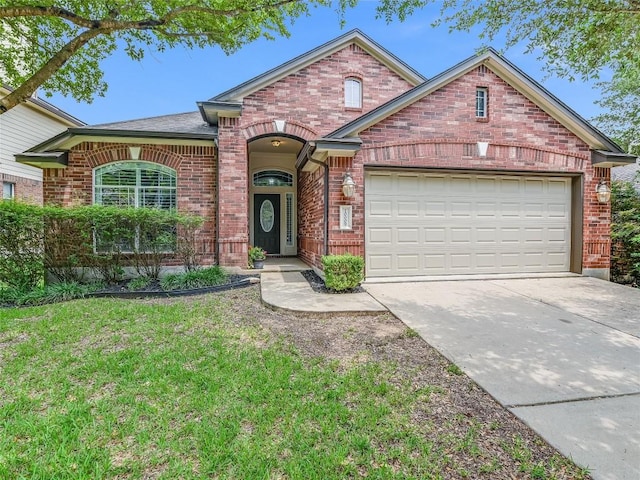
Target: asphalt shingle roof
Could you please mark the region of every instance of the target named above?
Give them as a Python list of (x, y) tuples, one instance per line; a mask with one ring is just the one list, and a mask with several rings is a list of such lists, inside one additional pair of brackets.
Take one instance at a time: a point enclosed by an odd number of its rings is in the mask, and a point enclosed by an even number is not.
[(215, 129), (204, 122), (199, 111), (167, 115), (117, 122), (94, 125), (87, 127), (90, 129), (96, 129), (143, 132), (156, 132), (215, 135)]

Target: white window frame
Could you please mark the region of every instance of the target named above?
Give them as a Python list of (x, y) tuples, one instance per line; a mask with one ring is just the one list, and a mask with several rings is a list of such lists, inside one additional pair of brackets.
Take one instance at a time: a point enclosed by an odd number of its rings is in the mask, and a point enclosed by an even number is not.
[(362, 80), (356, 77), (347, 77), (344, 81), (344, 99), (346, 108), (362, 108)]
[(15, 198), (15, 183), (9, 182), (3, 182), (3, 186), (2, 197), (3, 200), (14, 200)]
[(488, 87), (476, 87), (476, 95), (475, 104), (476, 114), (476, 118), (483, 119), (488, 118)]
[[(170, 207), (166, 210), (177, 211), (177, 171), (171, 168), (157, 163), (134, 160), (130, 160), (111, 163), (97, 167), (93, 170), (93, 203), (99, 205), (103, 205), (101, 193), (102, 185), (97, 185), (98, 176), (101, 170), (104, 170), (118, 166), (129, 167), (134, 166), (136, 173), (136, 186), (107, 186), (104, 188), (109, 188), (127, 190), (133, 194), (133, 203), (126, 206), (141, 209), (141, 197), (140, 192), (146, 188), (152, 188), (169, 192), (173, 192), (173, 200)], [(141, 185), (141, 173), (144, 169), (143, 166), (148, 166), (150, 170), (155, 170), (162, 171), (173, 176), (175, 185), (168, 187), (159, 186), (147, 187)]]

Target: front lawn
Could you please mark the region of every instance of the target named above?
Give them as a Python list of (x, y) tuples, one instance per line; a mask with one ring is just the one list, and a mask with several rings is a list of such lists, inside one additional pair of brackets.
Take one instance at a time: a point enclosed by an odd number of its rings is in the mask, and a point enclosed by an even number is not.
[(23, 309), (0, 309), (0, 478), (59, 479), (139, 478), (318, 479), (371, 478), (375, 479), (528, 478), (589, 478), (525, 427), (391, 315), (345, 317), (303, 316), (274, 312), (261, 306), (257, 286), (241, 290), (188, 298), (153, 300), (92, 299)]

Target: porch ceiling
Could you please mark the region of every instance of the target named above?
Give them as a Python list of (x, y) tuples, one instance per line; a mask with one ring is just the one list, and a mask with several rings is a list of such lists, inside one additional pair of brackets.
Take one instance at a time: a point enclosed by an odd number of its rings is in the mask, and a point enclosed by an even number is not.
[[(264, 137), (251, 141), (248, 146), (249, 150), (249, 154), (258, 152), (262, 153), (279, 154), (290, 154), (297, 155), (303, 146), (303, 143), (297, 140), (288, 137), (280, 136), (274, 136), (270, 137)], [(279, 140), (280, 142), (279, 146), (274, 146), (271, 142), (274, 140)]]

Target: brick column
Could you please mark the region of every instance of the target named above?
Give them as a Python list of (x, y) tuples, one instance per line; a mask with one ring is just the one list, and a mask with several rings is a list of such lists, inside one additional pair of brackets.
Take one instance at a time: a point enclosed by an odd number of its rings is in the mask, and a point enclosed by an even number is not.
[(247, 249), (249, 240), (248, 195), (249, 187), (248, 183), (247, 150), (246, 141), (240, 132), (239, 119), (227, 118), (221, 118), (219, 122), (219, 129), (218, 200), (218, 233), (219, 263), (224, 266), (232, 266), (247, 267)]
[(585, 175), (584, 190), (584, 208), (583, 271), (583, 275), (596, 277), (609, 280), (610, 271), (611, 249), (610, 227), (611, 221), (611, 212), (610, 203), (599, 204), (596, 197), (596, 187), (601, 179), (610, 185), (610, 169), (604, 168), (595, 168), (589, 167)]

